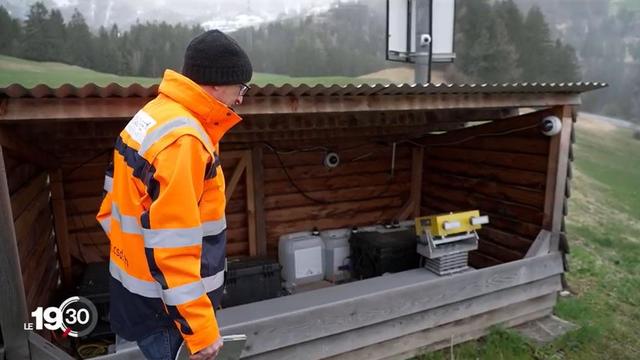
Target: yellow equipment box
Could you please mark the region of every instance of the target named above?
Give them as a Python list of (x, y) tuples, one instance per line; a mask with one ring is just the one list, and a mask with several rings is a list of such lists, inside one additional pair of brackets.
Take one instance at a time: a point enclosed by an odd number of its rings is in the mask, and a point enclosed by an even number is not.
[(471, 211), (461, 212), (456, 213), (433, 215), (415, 218), (416, 235), (424, 235), (424, 230), (428, 230), (432, 237), (443, 237), (455, 234), (466, 233), (480, 229), (482, 224), (488, 223), (488, 216), (480, 216), (479, 210), (475, 210)]

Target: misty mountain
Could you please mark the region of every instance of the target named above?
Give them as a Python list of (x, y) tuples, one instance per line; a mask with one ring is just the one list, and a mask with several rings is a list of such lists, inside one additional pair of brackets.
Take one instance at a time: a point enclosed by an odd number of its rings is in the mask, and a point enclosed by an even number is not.
[[(285, 0), (183, 0), (176, 2), (164, 0), (41, 0), (48, 9), (59, 8), (67, 22), (71, 17), (74, 9), (78, 9), (84, 16), (90, 28), (97, 30), (100, 26), (109, 27), (115, 23), (122, 29), (127, 29), (137, 22), (166, 22), (170, 24), (182, 23), (190, 25), (199, 24), (207, 28), (217, 28), (227, 31), (278, 19), (326, 11), (331, 4), (331, 1), (321, 0), (298, 0), (294, 2)], [(4, 6), (14, 18), (24, 19), (28, 13), (30, 6), (37, 0), (0, 0), (0, 5)]]

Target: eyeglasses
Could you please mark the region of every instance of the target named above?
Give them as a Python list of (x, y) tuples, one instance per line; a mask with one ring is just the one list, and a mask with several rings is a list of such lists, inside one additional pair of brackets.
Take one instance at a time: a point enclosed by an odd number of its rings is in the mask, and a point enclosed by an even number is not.
[(239, 96), (243, 96), (249, 91), (250, 87), (250, 86), (244, 83), (241, 83), (240, 85)]

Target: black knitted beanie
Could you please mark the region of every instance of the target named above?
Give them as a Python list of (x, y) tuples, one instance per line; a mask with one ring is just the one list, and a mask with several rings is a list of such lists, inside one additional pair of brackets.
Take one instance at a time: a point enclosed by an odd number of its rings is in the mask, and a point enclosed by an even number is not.
[(235, 40), (218, 30), (210, 30), (198, 36), (191, 41), (186, 49), (182, 73), (196, 83), (202, 85), (227, 85), (245, 83), (250, 82), (252, 75), (252, 66), (249, 58)]

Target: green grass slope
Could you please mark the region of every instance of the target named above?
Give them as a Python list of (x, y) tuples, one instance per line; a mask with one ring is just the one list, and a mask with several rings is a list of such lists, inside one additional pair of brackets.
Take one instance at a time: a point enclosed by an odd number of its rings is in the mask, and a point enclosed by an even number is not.
[(14, 83), (19, 84), (27, 88), (33, 87), (40, 84), (44, 84), (55, 88), (67, 83), (77, 86), (82, 86), (89, 83), (94, 83), (100, 86), (104, 86), (110, 83), (117, 83), (126, 87), (136, 82), (145, 86), (157, 83), (157, 79), (138, 77), (127, 77), (102, 73), (80, 67), (60, 63), (48, 62), (38, 62), (20, 59), (8, 56), (0, 55), (0, 87), (5, 87)]
[[(60, 63), (31, 61), (7, 56), (0, 55), (0, 87), (5, 87), (15, 83), (19, 84), (27, 88), (42, 84), (55, 88), (67, 83), (77, 86), (82, 86), (89, 83), (94, 83), (100, 86), (116, 83), (125, 86), (137, 83), (147, 86), (158, 83), (160, 79), (156, 78), (134, 77), (121, 76), (98, 72), (84, 68)], [(374, 78), (358, 78), (334, 76), (328, 77), (292, 77), (284, 75), (261, 73), (254, 73), (252, 84), (263, 86), (269, 84), (279, 85), (290, 84), (294, 86), (305, 84), (312, 86), (319, 84), (327, 86), (334, 85), (389, 83), (389, 80)]]

